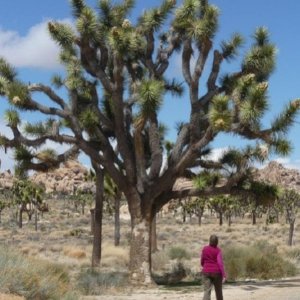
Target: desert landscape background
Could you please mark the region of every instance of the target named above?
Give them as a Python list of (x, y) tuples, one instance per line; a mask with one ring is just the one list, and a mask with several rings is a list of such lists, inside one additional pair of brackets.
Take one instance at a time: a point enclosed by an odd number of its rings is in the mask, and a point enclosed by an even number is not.
[[(158, 287), (153, 290), (148, 290), (146, 299), (159, 299), (158, 294), (164, 299), (175, 299), (179, 296), (184, 299), (196, 299), (201, 291), (199, 252), (207, 242), (210, 234), (215, 233), (219, 236), (228, 275), (228, 282), (225, 286), (224, 294), (249, 292), (247, 298), (251, 294), (269, 290), (277, 287), (267, 282), (256, 288), (242, 289), (238, 284), (256, 284), (269, 277), (282, 281), (283, 277), (293, 278), (289, 294), (297, 290), (300, 265), (300, 224), (296, 222), (293, 246), (287, 246), (289, 227), (282, 213), (278, 223), (266, 223), (266, 214), (258, 218), (256, 225), (252, 225), (251, 215), (232, 217), (231, 227), (224, 218), (224, 224), (220, 227), (218, 216), (206, 210), (202, 218), (202, 223), (199, 227), (197, 216), (187, 217), (184, 223), (182, 212), (165, 209), (157, 215), (157, 241), (158, 251), (152, 254), (152, 268)], [(27, 259), (34, 259), (37, 264), (44, 263), (57, 266), (66, 277), (62, 288), (65, 299), (75, 299), (86, 295), (84, 299), (137, 299), (141, 299), (146, 291), (127, 287), (127, 280), (130, 234), (130, 223), (128, 211), (124, 201), (121, 207), (121, 238), (119, 247), (114, 246), (114, 215), (105, 213), (103, 221), (101, 269), (91, 272), (92, 239), (90, 210), (93, 206), (92, 202), (87, 204), (83, 213), (80, 207), (76, 207), (73, 199), (67, 195), (54, 196), (52, 192), (44, 197), (50, 211), (39, 215), (37, 232), (33, 221), (29, 221), (24, 212), (23, 228), (18, 228), (14, 218), (14, 207), (4, 209), (1, 218), (0, 233), (1, 253), (12, 252), (23, 261)], [(240, 253), (248, 253), (249, 255), (266, 257), (274, 255), (274, 261), (284, 259), (284, 264), (265, 266), (270, 269), (261, 274), (261, 278), (246, 278), (242, 274), (243, 267), (241, 262), (244, 258)], [(23, 291), (27, 281), (42, 280), (42, 278), (33, 279), (32, 275), (13, 284), (8, 285), (3, 282), (3, 273), (0, 280), (2, 288), (1, 292), (22, 295), (29, 299), (39, 299), (36, 294), (30, 295)], [(79, 186), (84, 184), (84, 169), (74, 163), (55, 171), (70, 177), (77, 177)], [(61, 183), (63, 177), (47, 173), (48, 178), (56, 177), (56, 182)], [(2, 185), (10, 186), (9, 180), (2, 180)], [(285, 179), (289, 178), (286, 169), (282, 168)], [(8, 260), (2, 257), (2, 266)], [(277, 168), (275, 173), (278, 178), (280, 172)], [(294, 178), (297, 172), (292, 170)], [(260, 260), (266, 264), (271, 262)], [(43, 286), (40, 282), (37, 286)]]

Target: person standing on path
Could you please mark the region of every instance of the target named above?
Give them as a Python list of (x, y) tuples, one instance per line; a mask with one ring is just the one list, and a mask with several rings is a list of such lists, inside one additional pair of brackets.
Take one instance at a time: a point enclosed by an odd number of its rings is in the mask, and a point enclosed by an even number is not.
[(218, 237), (215, 235), (211, 235), (209, 239), (209, 244), (202, 249), (200, 262), (202, 267), (202, 277), (204, 289), (204, 295), (203, 300), (211, 300), (211, 292), (213, 285), (215, 290), (217, 300), (223, 300), (222, 285), (226, 280), (226, 276), (222, 256), (222, 252), (218, 245)]

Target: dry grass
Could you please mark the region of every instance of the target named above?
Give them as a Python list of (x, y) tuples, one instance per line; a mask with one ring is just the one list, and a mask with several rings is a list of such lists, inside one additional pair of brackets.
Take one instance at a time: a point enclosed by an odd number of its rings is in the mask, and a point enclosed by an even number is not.
[(83, 250), (71, 247), (65, 247), (63, 250), (63, 254), (69, 257), (77, 259), (82, 259), (87, 257), (87, 255), (85, 251)]
[(101, 262), (103, 267), (110, 267), (113, 269), (123, 269), (127, 267), (128, 267), (129, 251), (128, 247), (116, 247), (113, 245), (106, 242), (107, 243), (103, 243), (102, 254), (102, 260)]
[[(45, 214), (38, 222), (38, 232), (35, 232), (33, 222), (25, 224), (22, 229), (17, 228), (16, 223), (11, 220), (9, 212), (4, 211), (0, 228), (0, 243), (8, 245), (18, 249), (26, 256), (35, 256), (51, 262), (57, 262), (66, 266), (71, 273), (76, 275), (80, 270), (90, 265), (92, 249), (92, 236), (90, 232), (90, 217), (88, 207), (84, 216), (74, 211), (73, 207), (58, 200), (49, 200), (50, 212)], [(164, 217), (158, 217), (157, 222), (158, 252), (153, 255), (153, 269), (157, 272), (166, 272), (172, 269), (172, 261), (168, 254), (171, 248), (176, 246), (183, 247), (188, 251), (190, 258), (184, 261), (185, 266), (194, 273), (199, 272), (199, 252), (207, 242), (211, 233), (216, 233), (219, 237), (221, 247), (226, 247), (231, 245), (246, 246), (259, 239), (267, 240), (272, 245), (276, 246), (280, 255), (287, 255), (291, 249), (286, 246), (289, 227), (283, 220), (278, 224), (265, 225), (265, 218), (257, 219), (257, 225), (251, 225), (251, 219), (234, 219), (230, 228), (224, 219), (224, 226), (219, 226), (217, 218), (206, 214), (201, 227), (197, 223), (197, 217), (184, 223), (179, 215), (170, 214)], [(121, 247), (113, 247), (113, 218), (105, 216), (103, 222), (102, 267), (105, 271), (122, 272), (126, 271), (128, 267), (130, 224), (129, 220), (121, 220)], [(293, 248), (300, 248), (300, 226), (297, 225), (295, 231), (295, 239), (296, 244)], [(300, 266), (300, 261), (291, 257), (290, 260)], [(27, 221), (26, 214), (23, 219)]]

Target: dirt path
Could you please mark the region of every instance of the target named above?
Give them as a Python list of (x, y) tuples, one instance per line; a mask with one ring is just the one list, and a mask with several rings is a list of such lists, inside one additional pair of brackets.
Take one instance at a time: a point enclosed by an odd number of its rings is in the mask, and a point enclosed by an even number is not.
[[(294, 278), (278, 281), (273, 281), (253, 282), (237, 284), (225, 284), (223, 291), (225, 300), (300, 300), (300, 278)], [(172, 300), (198, 300), (202, 299), (203, 292), (200, 291), (200, 288), (184, 288), (184, 287), (175, 291), (162, 288), (147, 290), (141, 290), (133, 292), (128, 292), (121, 295), (104, 295), (91, 297), (91, 296), (82, 298), (85, 300)], [(213, 291), (211, 300), (215, 300), (214, 292)]]

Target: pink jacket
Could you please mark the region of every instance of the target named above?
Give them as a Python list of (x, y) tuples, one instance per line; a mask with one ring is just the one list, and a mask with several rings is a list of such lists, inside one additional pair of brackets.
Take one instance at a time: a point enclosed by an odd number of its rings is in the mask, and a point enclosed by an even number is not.
[(222, 277), (225, 278), (226, 276), (223, 262), (221, 249), (217, 247), (213, 247), (208, 245), (209, 246), (205, 246), (202, 250), (201, 257), (201, 264), (203, 273), (218, 273), (222, 274)]

